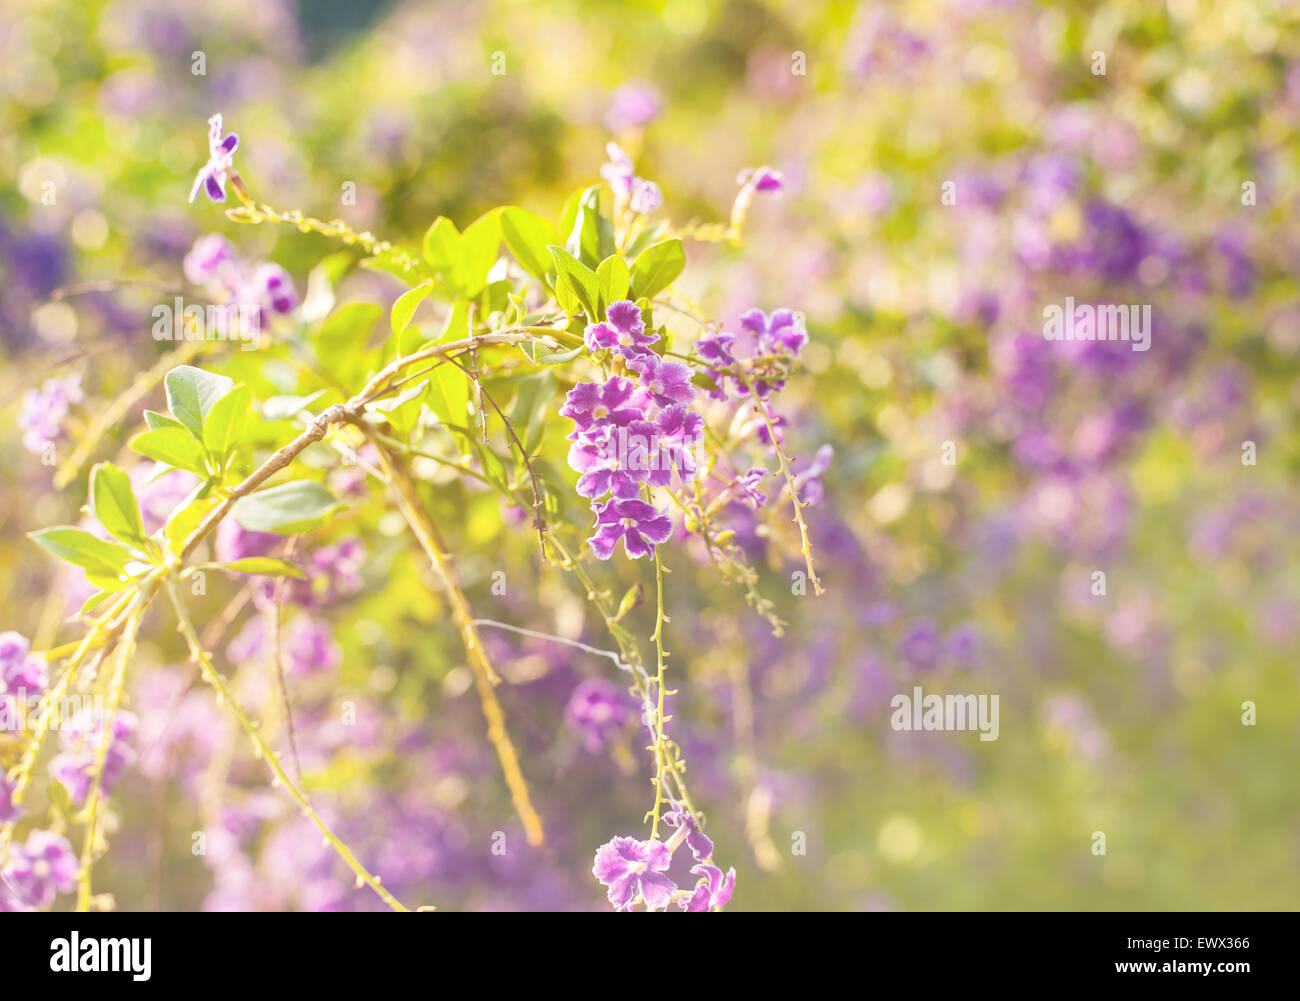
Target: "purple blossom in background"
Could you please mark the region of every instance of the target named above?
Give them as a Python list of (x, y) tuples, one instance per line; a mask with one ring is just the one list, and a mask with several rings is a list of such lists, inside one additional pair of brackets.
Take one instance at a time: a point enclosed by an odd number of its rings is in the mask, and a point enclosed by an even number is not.
[(767, 502), (768, 497), (760, 488), (764, 480), (770, 475), (768, 470), (762, 467), (755, 467), (738, 477), (735, 484), (740, 499), (756, 510)]
[(62, 435), (62, 424), (72, 406), (85, 400), (78, 374), (65, 377), (48, 379), (40, 388), (28, 391), (22, 398), (17, 422), (22, 434), (22, 441), (25, 448), (39, 455), (47, 444), (59, 440)]
[(680, 902), (682, 907), (686, 912), (704, 912), (723, 907), (730, 901), (734, 888), (736, 875), (734, 867), (730, 868), (725, 876), (719, 868), (711, 864), (701, 863), (691, 868), (692, 874), (704, 877), (697, 885), (696, 890), (689, 899)]
[(763, 166), (755, 168), (747, 168), (740, 173), (737, 178), (737, 183), (758, 192), (767, 193), (780, 192), (784, 187), (784, 178), (780, 171), (768, 166)]
[(964, 622), (953, 627), (948, 634), (946, 641), (947, 654), (954, 662), (964, 667), (975, 666), (979, 661), (982, 644), (982, 635), (978, 626), (972, 622)]
[(605, 120), (607, 126), (613, 133), (621, 133), (645, 127), (658, 116), (661, 110), (661, 101), (656, 90), (646, 82), (636, 81), (624, 85), (613, 93)]
[(284, 542), (284, 538), (274, 533), (258, 532), (244, 529), (232, 518), (227, 518), (220, 523), (216, 531), (215, 552), (217, 561), (225, 563), (247, 558), (269, 556)]
[(677, 889), (676, 884), (664, 874), (671, 863), (672, 854), (664, 843), (657, 840), (641, 841), (628, 837), (616, 837), (597, 849), (592, 871), (596, 878), (608, 888), (607, 898), (618, 911), (631, 911), (639, 895), (650, 910), (661, 910), (667, 907)]
[(598, 502), (593, 508), (596, 514), (595, 535), (587, 540), (598, 559), (606, 560), (611, 557), (619, 540), (623, 541), (626, 554), (633, 559), (653, 555), (655, 545), (665, 543), (672, 535), (672, 523), (668, 517), (659, 513), (651, 504), (641, 500), (630, 499), (624, 500), (612, 499), (606, 502)]
[[(83, 710), (72, 717), (61, 732), (59, 739), (61, 750), (50, 762), (50, 774), (64, 785), (73, 803), (82, 804), (88, 795), (103, 734), (104, 712)], [(134, 713), (124, 710), (118, 712), (113, 724), (113, 734), (105, 758), (101, 789), (104, 796), (109, 795), (111, 788), (136, 758), (135, 752), (127, 743), (136, 730), (138, 721)]]
[(601, 167), (600, 174), (620, 198), (627, 198), (631, 193), (636, 179), (634, 166), (631, 160), (617, 143), (611, 142), (606, 145), (607, 162)]
[(914, 670), (924, 670), (934, 667), (938, 662), (941, 651), (940, 634), (937, 626), (931, 618), (921, 618), (914, 621), (904, 634), (900, 643), (900, 653), (909, 666)]
[(47, 907), (52, 904), (58, 894), (71, 892), (75, 887), (79, 864), (69, 842), (61, 836), (48, 831), (36, 830), (29, 835), (26, 843), (13, 848), (8, 866), (3, 872), (3, 880), (17, 897), (20, 904), (38, 908)]
[(584, 749), (590, 753), (599, 752), (622, 727), (630, 715), (627, 702), (618, 686), (606, 679), (589, 679), (579, 684), (570, 696), (565, 712), (566, 723), (580, 735)]
[(659, 461), (657, 469), (651, 471), (649, 482), (653, 485), (668, 486), (672, 481), (672, 474), (675, 469), (683, 480), (689, 479), (696, 472), (698, 465), (694, 448), (703, 440), (704, 420), (699, 414), (680, 404), (674, 404), (663, 409), (657, 419)]
[(17, 786), (16, 782), (8, 779), (4, 772), (0, 771), (0, 824), (15, 822), (23, 813), (22, 808), (14, 803), (13, 796)]
[(21, 693), (38, 694), (44, 691), (48, 684), (47, 662), (41, 657), (29, 654), (29, 640), (17, 632), (8, 631), (0, 635), (0, 695)]
[(769, 318), (762, 310), (755, 308), (744, 313), (740, 319), (741, 327), (753, 336), (760, 354), (785, 352), (796, 356), (807, 342), (807, 333), (797, 322), (793, 311), (786, 309), (775, 310)]
[(635, 214), (644, 215), (657, 211), (663, 204), (663, 194), (658, 185), (651, 181), (637, 178), (634, 185), (629, 201), (629, 207)]
[(230, 272), (238, 264), (238, 256), (235, 247), (224, 235), (213, 233), (198, 238), (184, 258), (183, 269), (186, 279), (196, 285), (205, 286)]
[(333, 638), (332, 630), (328, 624), (306, 615), (300, 615), (293, 620), (286, 631), (284, 651), (288, 659), (288, 669), (291, 674), (303, 676), (330, 671), (338, 668), (342, 659), (341, 650)]
[(226, 185), (228, 177), (233, 171), (233, 155), (239, 143), (238, 134), (232, 133), (223, 138), (223, 122), (221, 114), (215, 114), (208, 119), (209, 160), (198, 171), (188, 199), (191, 204), (202, 187), (211, 201), (223, 203), (226, 199)]
[(263, 303), (274, 312), (284, 314), (291, 312), (298, 304), (299, 300), (291, 278), (283, 268), (273, 263), (262, 263), (254, 273), (252, 281), (254, 301)]
[(829, 470), (834, 451), (830, 443), (820, 447), (808, 467), (794, 477), (795, 485), (801, 500), (812, 507), (820, 503), (825, 499), (825, 491), (820, 478)]
[(629, 359), (650, 353), (648, 346), (657, 339), (655, 335), (646, 333), (640, 309), (630, 300), (619, 300), (609, 305), (606, 312), (606, 321), (588, 326), (585, 331), (584, 338), (587, 349), (592, 353), (602, 350), (614, 351)]

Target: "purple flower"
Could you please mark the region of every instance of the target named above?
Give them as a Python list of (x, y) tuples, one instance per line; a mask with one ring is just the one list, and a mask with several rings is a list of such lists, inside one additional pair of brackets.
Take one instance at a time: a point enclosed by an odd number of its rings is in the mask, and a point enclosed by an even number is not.
[(77, 859), (66, 839), (49, 831), (37, 830), (30, 834), (26, 843), (14, 849), (9, 867), (4, 872), (5, 881), (17, 895), (20, 901), (34, 907), (46, 907), (52, 904), (57, 894), (70, 892), (76, 887), (76, 876), (79, 868)]
[(631, 380), (618, 376), (613, 376), (603, 384), (579, 383), (566, 395), (566, 403), (559, 409), (559, 414), (575, 421), (575, 428), (568, 436), (569, 440), (601, 438), (603, 429), (610, 425), (625, 426), (632, 421), (645, 418), (645, 399)]
[(252, 290), (255, 296), (254, 301), (259, 302), (276, 313), (286, 314), (292, 311), (298, 304), (298, 297), (290, 275), (280, 266), (273, 263), (262, 263), (255, 271), (252, 280)]
[(900, 644), (900, 652), (909, 665), (916, 670), (930, 669), (937, 663), (941, 651), (939, 631), (933, 620), (928, 618), (922, 618), (915, 621), (904, 635)]
[(580, 734), (585, 751), (597, 753), (623, 725), (630, 713), (618, 685), (604, 679), (589, 679), (579, 684), (573, 691), (566, 707), (565, 716), (567, 724)]
[(640, 309), (630, 300), (620, 300), (609, 305), (606, 312), (606, 321), (588, 326), (583, 337), (589, 352), (594, 353), (600, 350), (612, 350), (629, 359), (649, 353), (648, 345), (657, 339), (655, 335), (646, 333)]
[(634, 166), (631, 160), (617, 143), (609, 142), (606, 147), (608, 160), (601, 168), (601, 176), (621, 199), (631, 194), (636, 179)]
[(219, 562), (233, 562), (244, 558), (268, 556), (276, 550), (283, 541), (283, 537), (272, 533), (251, 531), (243, 528), (232, 518), (226, 518), (219, 524), (216, 535), (215, 548), (216, 557)]
[(700, 415), (680, 404), (673, 404), (662, 411), (657, 420), (658, 461), (648, 480), (653, 485), (665, 486), (671, 484), (672, 472), (675, 468), (683, 480), (692, 476), (698, 467), (694, 450), (703, 438), (704, 420)]
[(784, 180), (781, 172), (768, 166), (762, 166), (755, 168), (747, 168), (738, 174), (737, 183), (757, 191), (766, 193), (782, 191), (784, 185)]
[(826, 493), (820, 479), (828, 471), (833, 455), (833, 447), (828, 443), (819, 448), (809, 466), (795, 477), (795, 485), (801, 501), (811, 506), (818, 504), (824, 499)]
[(653, 555), (655, 545), (666, 542), (672, 534), (672, 523), (668, 517), (659, 513), (650, 503), (636, 499), (612, 499), (602, 503), (598, 502), (593, 508), (596, 514), (595, 534), (587, 540), (598, 559), (607, 560), (612, 556), (618, 540), (623, 539), (626, 554), (632, 559)]
[(656, 211), (663, 205), (663, 197), (661, 189), (654, 182), (643, 179), (636, 178), (629, 202), (630, 209), (636, 214), (645, 215)]
[(209, 158), (197, 174), (188, 199), (192, 204), (202, 186), (212, 202), (224, 202), (226, 198), (226, 183), (229, 174), (233, 172), (233, 154), (239, 143), (238, 134), (232, 133), (222, 138), (223, 122), (221, 114), (215, 114), (208, 120)]
[(38, 656), (29, 655), (29, 641), (18, 632), (8, 631), (0, 635), (0, 695), (23, 692), (34, 694), (44, 691), (48, 683), (47, 665), (44, 659)]
[(235, 248), (224, 235), (213, 233), (198, 238), (183, 260), (183, 268), (186, 279), (196, 285), (207, 285), (219, 276), (226, 274), (237, 264), (238, 258)]
[(973, 666), (979, 661), (982, 636), (979, 628), (974, 622), (964, 622), (953, 627), (948, 634), (946, 642), (948, 655), (961, 666)]
[(288, 660), (288, 668), (291, 674), (303, 676), (329, 671), (337, 668), (341, 663), (342, 656), (340, 648), (334, 640), (330, 626), (307, 615), (300, 615), (293, 620), (288, 629), (284, 645)]
[(736, 480), (735, 486), (740, 495), (740, 499), (756, 510), (767, 502), (768, 497), (760, 488), (761, 484), (770, 474), (766, 468), (756, 467), (750, 469)]
[(776, 309), (769, 318), (762, 310), (756, 308), (748, 311), (740, 317), (740, 326), (753, 336), (759, 352), (763, 354), (785, 352), (796, 356), (808, 340), (807, 333), (796, 321), (795, 313), (787, 309)]
[(23, 446), (33, 453), (40, 454), (48, 443), (58, 440), (62, 434), (62, 424), (71, 406), (85, 400), (78, 375), (48, 379), (39, 389), (30, 390), (23, 396), (17, 421), (22, 434)]
[[(679, 834), (673, 837), (674, 845), (678, 843), (675, 839), (683, 837), (696, 862), (705, 862), (711, 858), (714, 848), (713, 842), (700, 829), (694, 815), (682, 805), (674, 803), (673, 809), (664, 814), (662, 820), (669, 826), (679, 829)], [(683, 836), (680, 832), (683, 828), (686, 832)]]
[(612, 492), (616, 498), (635, 498), (657, 464), (652, 459), (651, 450), (657, 440), (657, 428), (648, 421), (634, 420), (625, 427), (612, 428), (599, 440), (578, 440), (571, 446), (568, 457), (569, 467), (583, 474), (575, 487), (581, 496), (598, 498)]
[(735, 883), (735, 867), (730, 868), (725, 876), (719, 868), (711, 864), (701, 863), (691, 868), (691, 873), (704, 877), (697, 885), (696, 890), (689, 899), (680, 902), (680, 906), (687, 912), (703, 912), (725, 906), (731, 898)]
[[(60, 735), (61, 752), (52, 759), (49, 766), (51, 775), (66, 787), (73, 803), (81, 804), (88, 796), (103, 734), (104, 715), (102, 711), (83, 711), (73, 716)], [(136, 758), (135, 751), (126, 743), (136, 731), (138, 720), (134, 713), (120, 710), (114, 719), (112, 740), (105, 756), (101, 788), (106, 797), (111, 788)]]
[(676, 884), (664, 874), (670, 865), (672, 855), (667, 846), (658, 840), (640, 841), (630, 837), (616, 837), (597, 849), (592, 871), (596, 878), (608, 888), (607, 898), (618, 911), (631, 911), (638, 897), (644, 901), (648, 909), (661, 910), (667, 907), (677, 889)]
[(663, 408), (675, 403), (688, 404), (694, 399), (695, 391), (691, 383), (690, 369), (681, 364), (663, 361), (658, 354), (651, 352), (628, 360), (628, 367), (640, 374), (640, 383), (647, 391), (652, 399)]
[(660, 98), (654, 88), (644, 82), (633, 82), (620, 87), (613, 95), (605, 119), (607, 127), (613, 132), (619, 133), (644, 127), (657, 117), (661, 109)]

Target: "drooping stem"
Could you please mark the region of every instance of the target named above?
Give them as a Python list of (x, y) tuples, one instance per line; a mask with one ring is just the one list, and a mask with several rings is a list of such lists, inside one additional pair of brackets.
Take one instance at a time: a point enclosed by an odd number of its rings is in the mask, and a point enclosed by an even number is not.
[(792, 470), (778, 438), (777, 429), (764, 401), (756, 393), (752, 383), (748, 377), (742, 375), (738, 376), (755, 402), (756, 409), (763, 418), (768, 432), (769, 439), (786, 482), (794, 512), (793, 521), (797, 524), (801, 541), (801, 553), (805, 559), (809, 581), (813, 586), (815, 595), (820, 596), (824, 593), (824, 588), (815, 572), (813, 552), (807, 524), (802, 512), (807, 505), (800, 497)]
[(205, 681), (215, 689), (221, 706), (227, 706), (251, 741), (256, 755), (265, 761), (273, 776), (273, 785), (282, 785), (304, 814), (314, 822), (325, 839), (356, 876), (359, 884), (368, 885), (392, 910), (405, 912), (409, 910), (384, 887), (380, 878), (372, 874), (362, 865), (348, 846), (338, 838), (312, 807), (306, 796), (287, 775), (278, 757), (262, 736), (259, 729), (235, 700), (224, 680), (212, 663), (210, 655), (203, 648), (193, 624), (176, 588), (174, 579), (168, 576), (165, 586), (178, 620), (178, 627), (185, 639), (193, 662), (197, 664)]
[(664, 790), (666, 747), (666, 724), (671, 717), (665, 717), (665, 675), (667, 654), (663, 644), (663, 627), (666, 621), (664, 612), (663, 579), (664, 569), (657, 547), (655, 553), (656, 593), (656, 625), (653, 635), (656, 651), (657, 670), (656, 679), (657, 707), (655, 719), (655, 741), (654, 745), (656, 762), (655, 795), (651, 838), (657, 839)]
[(114, 651), (114, 665), (108, 688), (107, 706), (98, 721), (101, 731), (93, 765), (90, 786), (87, 798), (85, 831), (78, 875), (77, 911), (88, 912), (91, 901), (91, 887), (94, 856), (107, 755), (113, 741), (114, 730), (124, 691), (126, 667), (134, 652), (140, 623), (145, 611), (157, 588), (156, 580), (138, 590), (129, 607), (122, 637)]
[(421, 548), (444, 583), (452, 614), (466, 650), (487, 725), (487, 735), (497, 754), (510, 795), (530, 845), (541, 845), (545, 839), (541, 820), (533, 806), (517, 755), (506, 728), (504, 713), (493, 687), (501, 681), (487, 655), (473, 613), (450, 564), (450, 558), (418, 496), (415, 484), (401, 459), (372, 437), (370, 442), (376, 447), (399, 509)]

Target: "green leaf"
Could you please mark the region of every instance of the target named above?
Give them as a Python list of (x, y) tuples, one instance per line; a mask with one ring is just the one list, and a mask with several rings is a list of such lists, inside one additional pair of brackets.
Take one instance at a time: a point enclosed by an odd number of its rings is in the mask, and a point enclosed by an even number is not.
[(521, 437), (527, 450), (533, 452), (541, 440), (547, 408), (556, 391), (556, 378), (552, 371), (543, 371), (520, 379), (510, 418), (517, 428), (525, 428)]
[(222, 502), (219, 498), (207, 493), (201, 485), (173, 512), (164, 528), (164, 536), (171, 551), (180, 555), (187, 537), (192, 533), (207, 514)]
[[(561, 247), (553, 246), (549, 248), (555, 261), (557, 273), (557, 295), (561, 295), (562, 306), (567, 302), (575, 301), (593, 324), (601, 320), (599, 309), (600, 292), (596, 274)], [(573, 312), (566, 307), (566, 311)]]
[(267, 421), (283, 420), (292, 418), (302, 411), (309, 408), (312, 403), (327, 391), (319, 390), (311, 394), (304, 396), (296, 396), (288, 395), (269, 398), (263, 404), (262, 413)]
[(566, 230), (565, 249), (572, 255), (591, 267), (613, 252), (613, 239), (612, 228), (599, 212), (599, 186), (592, 186), (582, 192), (578, 201), (571, 228)]
[(103, 589), (96, 592), (87, 598), (76, 614), (79, 616), (86, 615), (114, 593), (113, 589)]
[(627, 298), (630, 285), (630, 273), (627, 263), (620, 257), (615, 255), (606, 258), (597, 269), (596, 274), (600, 291), (603, 298), (603, 307), (607, 308), (609, 304)]
[(168, 406), (175, 418), (192, 432), (196, 438), (202, 438), (203, 424), (213, 406), (234, 387), (233, 379), (206, 371), (192, 366), (183, 365), (169, 371), (165, 378), (165, 387)]
[(127, 550), (118, 544), (100, 539), (74, 526), (58, 526), (30, 533), (29, 537), (53, 555), (84, 568), (91, 580), (107, 584), (120, 584), (126, 563), (132, 558)]
[(242, 573), (306, 579), (306, 575), (300, 567), (293, 563), (280, 559), (268, 557), (249, 557), (218, 565), (224, 569)]
[(318, 482), (310, 480), (297, 480), (262, 490), (240, 499), (231, 507), (231, 515), (240, 526), (250, 531), (273, 532), (286, 535), (307, 531), (320, 525), (340, 505), (328, 489)]
[(432, 270), (440, 274), (449, 285), (456, 286), (457, 276), (465, 270), (465, 257), (460, 234), (455, 225), (450, 219), (440, 216), (428, 229), (423, 239), (422, 249), (424, 258)]
[(537, 214), (521, 208), (511, 206), (503, 209), (500, 218), (501, 233), (508, 248), (524, 271), (545, 285), (548, 272), (553, 271), (553, 259), (547, 248), (560, 243), (559, 232), (551, 222)]
[(431, 284), (425, 283), (409, 290), (396, 300), (391, 310), (390, 323), (393, 334), (400, 334), (410, 326), (411, 320), (418, 306), (430, 295), (433, 290)]
[(373, 401), (367, 408), (386, 415), (388, 421), (398, 432), (407, 432), (412, 429), (421, 412), (420, 405), (412, 405), (424, 397), (430, 380), (423, 380), (419, 383), (409, 387), (396, 396)]
[(127, 474), (111, 462), (101, 462), (92, 469), (90, 479), (90, 489), (92, 512), (104, 527), (116, 538), (131, 545), (142, 546), (147, 542), (137, 503)]
[(316, 337), (317, 356), (327, 372), (336, 379), (345, 383), (350, 382), (365, 350), (369, 336), (384, 309), (378, 303), (352, 302), (340, 307), (323, 322)]
[(133, 451), (171, 466), (204, 476), (208, 475), (207, 456), (201, 444), (186, 428), (168, 426), (145, 431), (130, 440), (129, 445)]
[(500, 209), (494, 209), (471, 224), (461, 236), (462, 264), (457, 276), (457, 285), (462, 294), (470, 298), (476, 296), (487, 286), (489, 273), (496, 262), (501, 241)]
[(218, 464), (223, 464), (241, 442), (251, 413), (252, 391), (247, 385), (239, 385), (214, 405), (208, 416), (203, 429), (203, 443)]
[(435, 369), (432, 376), (429, 391), (429, 407), (442, 423), (458, 427), (466, 427), (469, 421), (469, 403), (471, 399), (471, 383), (463, 371), (455, 364), (445, 363)]
[(581, 345), (569, 351), (539, 355), (534, 360), (537, 364), (550, 365), (563, 364), (573, 360), (586, 351), (585, 345)]
[(184, 425), (179, 421), (167, 415), (151, 410), (145, 410), (144, 415), (145, 421), (148, 428), (153, 429), (164, 427), (171, 427), (184, 428)]
[(676, 237), (652, 245), (638, 255), (632, 267), (630, 285), (630, 297), (635, 300), (642, 298), (650, 299), (668, 287), (683, 272), (685, 265), (685, 255), (681, 240)]

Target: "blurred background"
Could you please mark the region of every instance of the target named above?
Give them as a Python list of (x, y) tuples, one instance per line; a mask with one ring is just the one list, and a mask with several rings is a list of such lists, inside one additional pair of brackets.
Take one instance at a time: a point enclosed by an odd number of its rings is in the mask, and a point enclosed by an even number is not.
[[(784, 172), (785, 192), (754, 204), (742, 248), (690, 242), (681, 292), (728, 325), (751, 306), (802, 311), (811, 341), (778, 405), (797, 470), (830, 456), (809, 519), (825, 596), (796, 593), (801, 560), (741, 508), (733, 524), (787, 630), (779, 639), (688, 542), (670, 546), (669, 641), (679, 690), (672, 727), (722, 865), (738, 869), (733, 909), (1293, 909), (1300, 886), (1300, 711), (1296, 651), (1300, 629), (1299, 232), (1300, 14), (1294, 4), (1200, 0), (828, 2), (231, 2), (191, 5), (149, 0), (2, 0), (0, 24), (0, 627), (30, 635), (37, 650), (72, 637), (70, 585), (24, 533), (79, 518), (87, 469), (64, 487), (24, 440), (24, 394), (58, 377), (81, 380), (58, 430), (71, 451), (94, 419), (168, 348), (148, 335), (158, 288), (182, 287), (182, 259), (200, 235), (225, 232), (247, 258), (279, 262), (303, 294), (311, 269), (341, 247), (292, 229), (236, 226), (207, 201), (185, 204), (214, 111), (242, 138), (237, 163), (255, 198), (413, 244), (439, 213), (463, 225), (498, 203), (556, 216), (570, 191), (596, 182), (608, 140), (623, 143), (675, 222), (725, 220), (741, 169), (767, 163)], [(344, 583), (293, 630), (311, 664), (294, 683), (299, 748), (314, 800), (399, 897), (448, 909), (608, 908), (589, 868), (598, 844), (636, 833), (653, 794), (636, 725), (585, 726), (574, 706), (593, 679), (618, 680), (608, 661), (555, 644), (494, 633), (504, 704), (550, 844), (527, 849), (500, 780), (457, 637), (400, 532), (375, 504), (322, 545), (322, 565)], [(132, 671), (135, 763), (113, 794), (112, 849), (96, 879), (125, 908), (331, 909), (376, 907), (285, 803), (190, 673), (165, 617), (157, 618)], [(537, 563), (535, 540), (491, 499), (448, 483), (443, 517), (478, 614), (610, 646), (572, 578)], [(912, 689), (999, 694), (1000, 734), (894, 732), (889, 700)], [(1045, 342), (1042, 309), (1075, 301), (1152, 305), (1152, 346)], [(352, 271), (339, 293), (391, 301), (402, 288), (384, 275)], [(252, 662), (239, 669), (246, 698), (276, 714), (275, 684)], [(119, 456), (141, 408), (135, 404), (89, 459)], [(644, 567), (614, 562), (593, 571), (620, 596)], [(220, 648), (233, 666), (255, 620), (233, 622)], [(59, 296), (56, 288), (104, 281), (151, 283)], [(231, 595), (214, 591), (203, 614), (215, 620)], [(360, 726), (338, 725), (342, 702), (358, 706)], [(490, 591), (496, 569), (511, 582), (506, 597)]]

